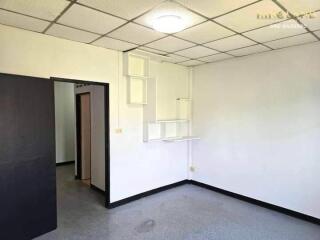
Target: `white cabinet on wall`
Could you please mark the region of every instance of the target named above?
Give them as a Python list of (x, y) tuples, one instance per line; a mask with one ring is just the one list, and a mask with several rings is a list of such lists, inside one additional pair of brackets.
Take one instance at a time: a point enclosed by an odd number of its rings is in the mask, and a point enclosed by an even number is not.
[[(173, 100), (174, 95), (171, 95), (171, 99), (161, 98), (159, 97), (161, 94), (158, 87), (158, 79), (154, 78), (150, 78), (148, 82), (147, 90), (148, 94), (147, 100), (148, 104), (144, 106), (143, 112), (144, 130), (144, 141), (146, 142), (163, 140), (161, 141), (181, 141), (197, 139), (191, 135), (191, 116), (192, 100), (188, 98), (183, 98), (175, 97)], [(168, 108), (166, 112), (158, 110), (163, 106), (162, 105)]]
[(128, 104), (140, 104), (142, 105), (147, 104), (147, 87), (149, 76), (149, 64), (150, 60), (147, 56), (142, 56), (131, 53), (126, 53), (124, 56), (124, 74), (127, 78), (128, 84), (127, 83), (128, 89), (127, 93), (128, 95)]

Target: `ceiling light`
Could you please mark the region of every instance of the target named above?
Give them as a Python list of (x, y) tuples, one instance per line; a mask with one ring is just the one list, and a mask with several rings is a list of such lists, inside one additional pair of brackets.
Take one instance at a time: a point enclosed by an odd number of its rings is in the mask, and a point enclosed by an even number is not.
[(175, 33), (180, 31), (184, 29), (185, 27), (185, 22), (181, 17), (174, 15), (164, 15), (154, 19), (152, 25), (155, 30), (160, 32), (167, 33)]

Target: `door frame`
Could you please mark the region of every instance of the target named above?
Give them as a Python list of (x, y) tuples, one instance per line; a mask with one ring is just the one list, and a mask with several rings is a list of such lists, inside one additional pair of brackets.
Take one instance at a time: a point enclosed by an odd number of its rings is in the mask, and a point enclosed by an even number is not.
[[(96, 82), (92, 81), (81, 80), (64, 78), (54, 77), (50, 77), (50, 81), (51, 80), (55, 82), (65, 82), (78, 84), (82, 84), (99, 85), (104, 87), (104, 95), (105, 115), (104, 113), (105, 121), (105, 189), (104, 193), (105, 197), (105, 207), (108, 208), (110, 207), (110, 187), (111, 189), (110, 180), (110, 116), (109, 95), (109, 83)], [(77, 138), (77, 146), (78, 144), (78, 136)], [(77, 167), (77, 173), (78, 171), (78, 165)], [(78, 145), (77, 147), (77, 152), (78, 150)], [(77, 108), (76, 111), (77, 113)], [(78, 159), (78, 154), (77, 157)]]

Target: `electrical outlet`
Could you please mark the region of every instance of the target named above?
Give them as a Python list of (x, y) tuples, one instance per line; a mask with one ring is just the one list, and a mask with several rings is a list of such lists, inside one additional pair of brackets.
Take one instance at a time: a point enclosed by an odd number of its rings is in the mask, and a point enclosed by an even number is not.
[(115, 132), (119, 134), (122, 133), (122, 128), (117, 128), (116, 130), (115, 128)]
[(194, 166), (190, 166), (190, 171), (193, 172), (195, 171), (195, 167)]

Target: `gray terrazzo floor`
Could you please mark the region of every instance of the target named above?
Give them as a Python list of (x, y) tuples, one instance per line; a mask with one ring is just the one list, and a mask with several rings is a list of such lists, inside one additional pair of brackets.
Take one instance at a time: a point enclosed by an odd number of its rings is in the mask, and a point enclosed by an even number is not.
[(99, 239), (116, 240), (203, 240), (209, 239), (220, 240), (320, 240), (320, 226), (291, 217), (266, 209), (192, 185), (186, 185), (153, 195), (111, 210), (104, 209), (104, 197), (79, 181), (74, 180), (73, 171), (74, 165), (57, 167), (58, 220), (58, 229), (36, 239), (41, 240), (61, 239), (65, 240), (69, 239), (79, 240), (86, 239), (101, 240)]

